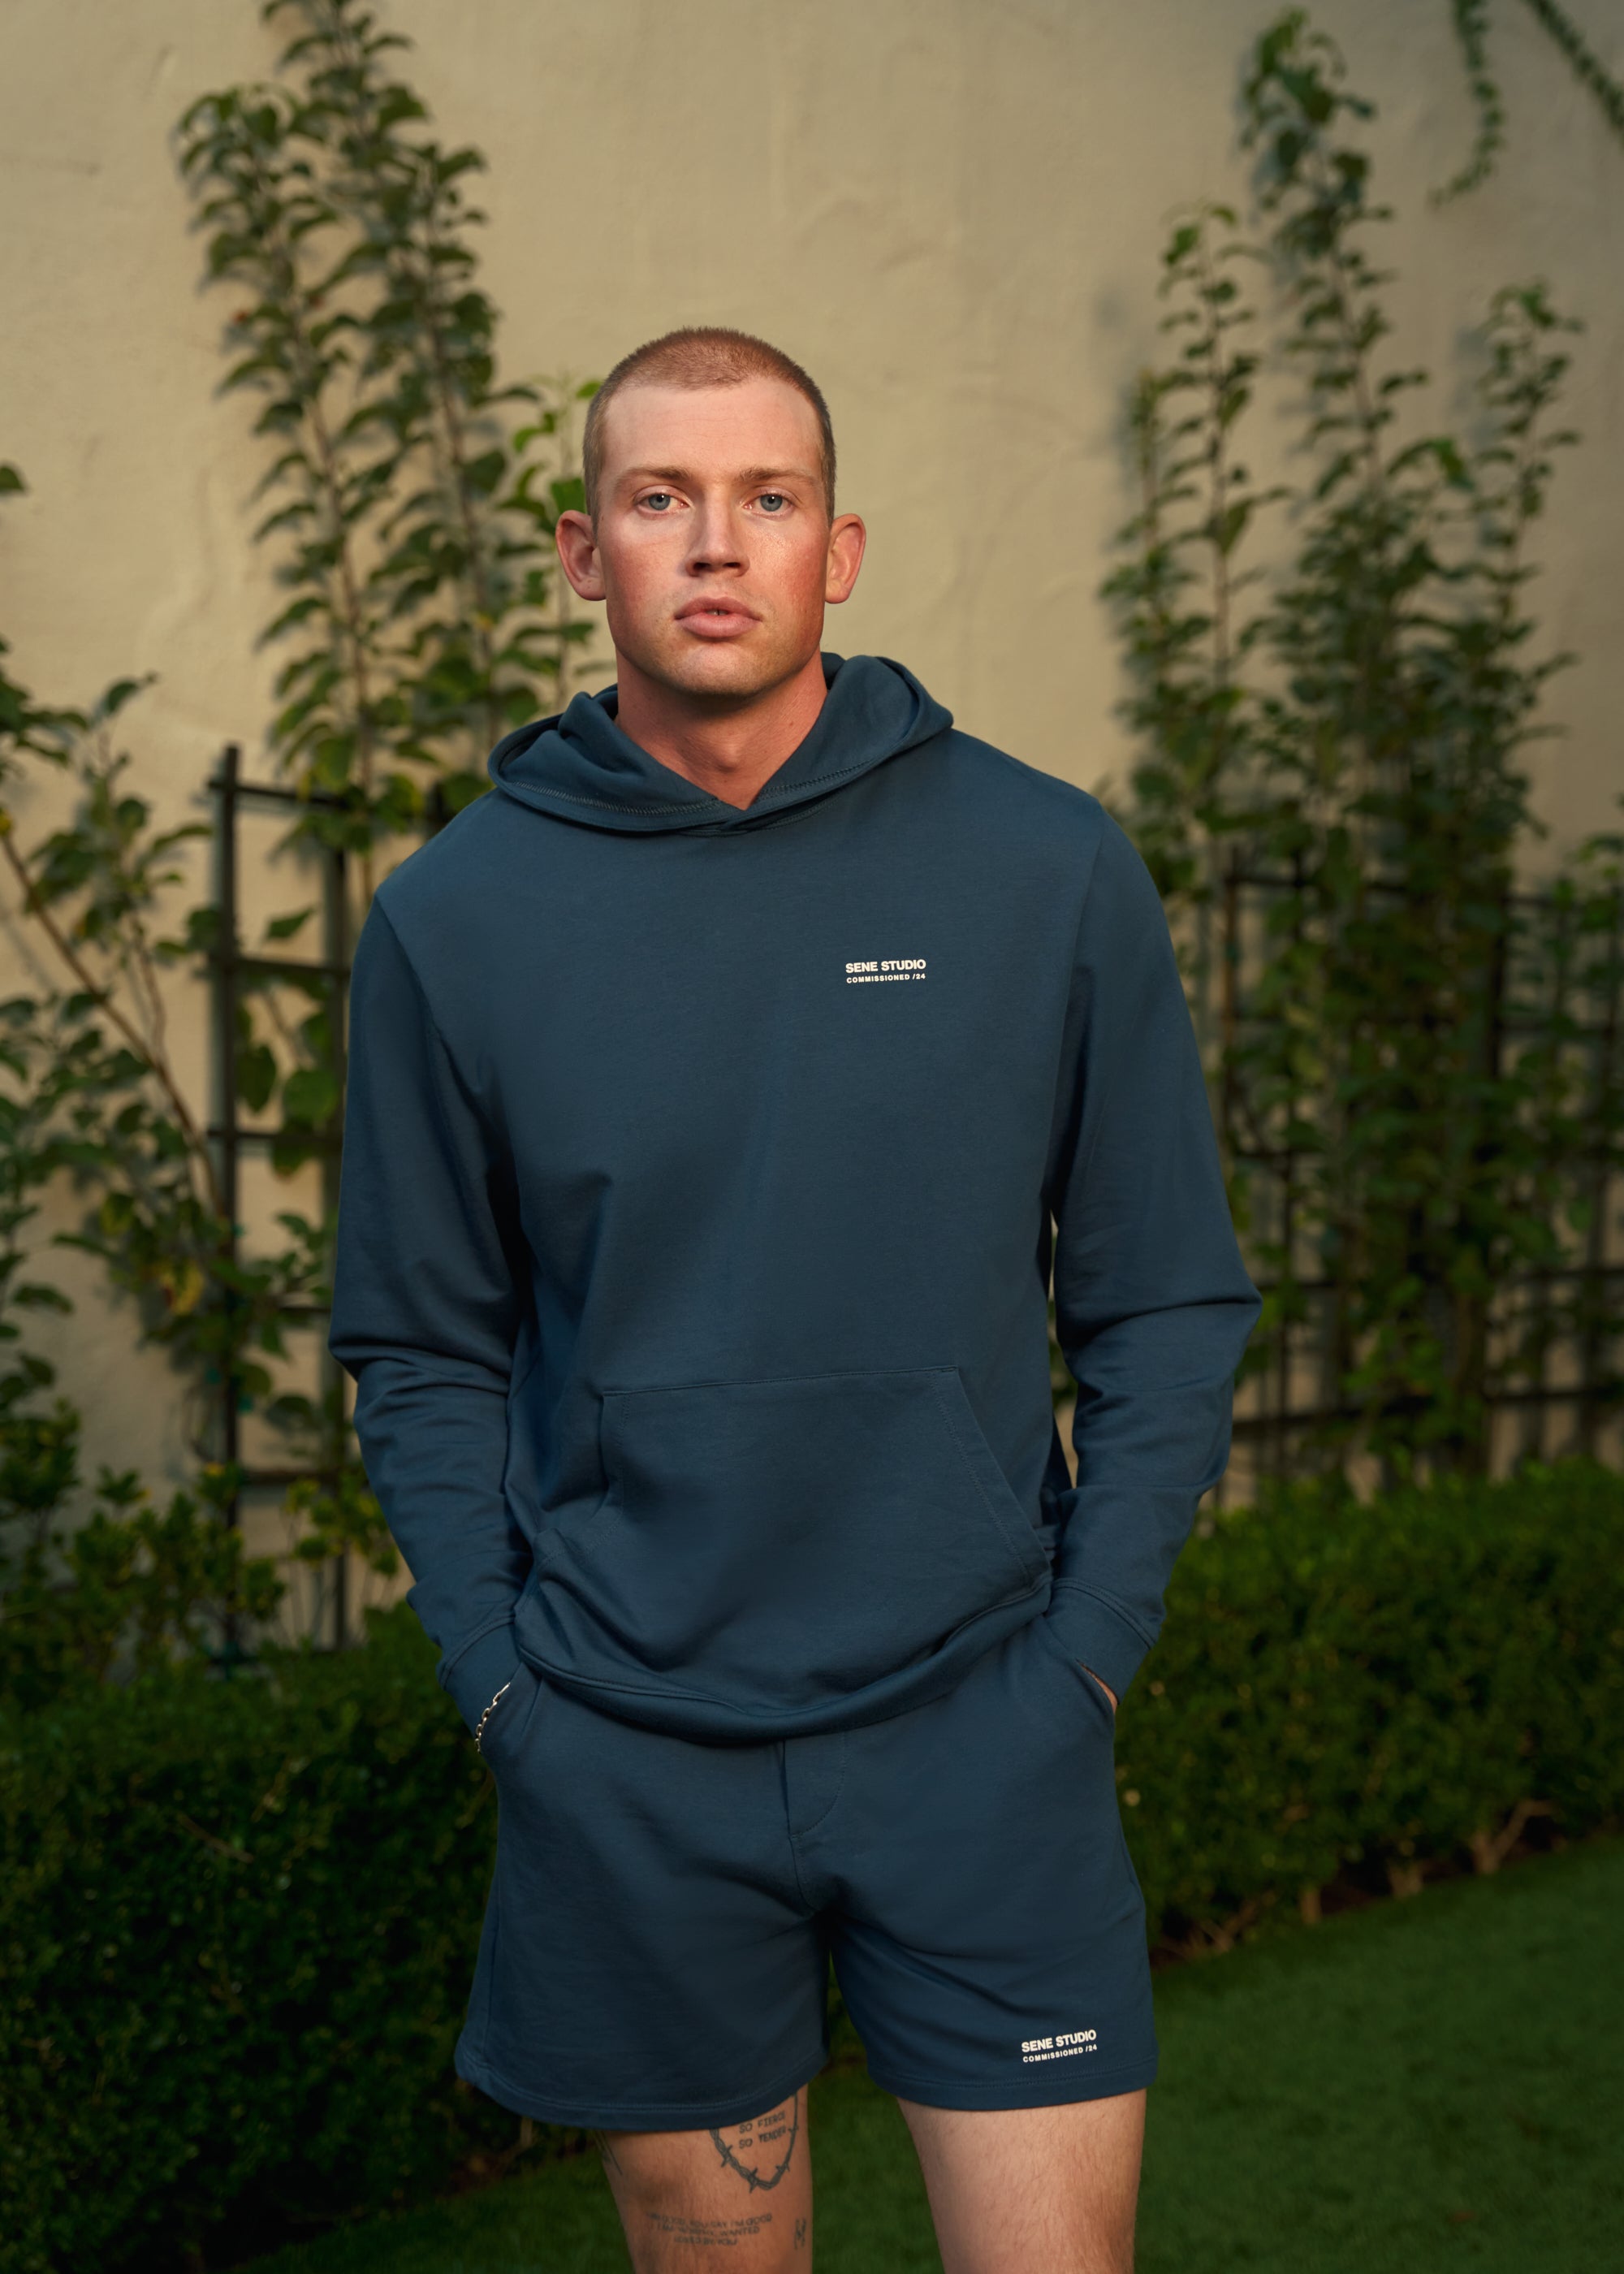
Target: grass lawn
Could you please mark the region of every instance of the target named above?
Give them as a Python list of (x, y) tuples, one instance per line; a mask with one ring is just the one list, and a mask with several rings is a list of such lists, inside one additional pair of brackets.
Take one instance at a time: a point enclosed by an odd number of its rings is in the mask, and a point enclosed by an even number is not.
[[(1495, 1880), (1453, 1883), (1169, 1972), (1157, 1984), (1162, 2077), (1151, 2092), (1139, 2274), (1436, 2274), (1456, 2267), (1534, 2274), (1624, 2264), (1624, 1842), (1612, 1840), (1516, 1865)], [(594, 2157), (586, 2156), (452, 2202), (381, 2221), (257, 2262), (254, 2274), (627, 2274), (620, 2232)], [(831, 2274), (925, 2274), (939, 2267), (913, 2153), (894, 2105), (849, 2068), (814, 2083), (810, 2128), (816, 2176), (818, 2262)]]

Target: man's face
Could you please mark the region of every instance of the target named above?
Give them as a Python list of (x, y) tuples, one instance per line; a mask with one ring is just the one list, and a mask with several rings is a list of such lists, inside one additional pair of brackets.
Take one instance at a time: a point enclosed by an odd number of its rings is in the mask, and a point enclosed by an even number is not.
[(728, 710), (790, 680), (820, 650), (825, 604), (844, 599), (854, 584), (862, 553), (863, 526), (854, 515), (828, 520), (820, 468), (818, 419), (798, 389), (774, 379), (753, 378), (736, 384), (694, 389), (632, 383), (605, 409), (603, 470), (596, 523), (575, 513), (560, 517), (559, 549), (574, 589), (584, 598), (604, 599), (616, 654), (655, 684)]

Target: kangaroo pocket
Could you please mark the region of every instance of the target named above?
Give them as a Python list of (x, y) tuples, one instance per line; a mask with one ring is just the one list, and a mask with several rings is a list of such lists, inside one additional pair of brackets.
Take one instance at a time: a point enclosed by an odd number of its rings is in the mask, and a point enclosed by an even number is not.
[(933, 1659), (1034, 1594), (1049, 1575), (1044, 1550), (982, 1436), (956, 1368), (926, 1368), (613, 1391), (602, 1400), (602, 1449), (607, 1491), (583, 1521), (542, 1537), (538, 1581), (545, 1603), (544, 1657), (583, 1681), (705, 1700), (756, 1725), (808, 1715)]

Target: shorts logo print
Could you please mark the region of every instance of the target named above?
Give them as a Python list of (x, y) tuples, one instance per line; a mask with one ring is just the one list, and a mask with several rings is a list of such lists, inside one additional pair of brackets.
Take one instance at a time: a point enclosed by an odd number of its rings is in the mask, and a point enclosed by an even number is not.
[(1024, 2063), (1050, 2060), (1078, 2053), (1093, 2053), (1098, 2051), (1098, 2031), (1093, 2028), (1085, 2030), (1055, 2034), (1022, 2042), (1021, 2050)]

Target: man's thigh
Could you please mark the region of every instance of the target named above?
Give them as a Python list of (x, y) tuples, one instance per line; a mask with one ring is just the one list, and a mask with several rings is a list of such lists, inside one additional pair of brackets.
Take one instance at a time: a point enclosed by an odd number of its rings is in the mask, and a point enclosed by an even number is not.
[(1054, 2106), (982, 2111), (937, 2108), (904, 2100), (899, 2103), (919, 2153), (945, 2274), (1132, 2274), (1134, 2227), (1147, 2096), (1143, 2090)]
[(664, 2274), (715, 2263), (733, 2274), (810, 2274), (813, 2187), (807, 2132), (807, 2096), (805, 2089), (748, 2122), (712, 2129), (654, 2132), (609, 2131), (598, 2135), (605, 2168), (622, 2222), (635, 2274)]

